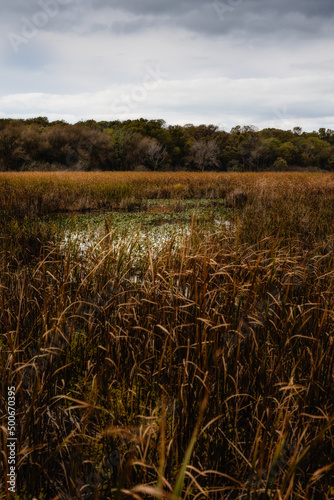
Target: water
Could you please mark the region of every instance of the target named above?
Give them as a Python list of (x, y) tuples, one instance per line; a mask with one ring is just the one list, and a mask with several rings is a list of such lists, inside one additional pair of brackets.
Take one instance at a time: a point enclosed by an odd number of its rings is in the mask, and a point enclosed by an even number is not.
[(64, 249), (71, 249), (80, 255), (97, 254), (108, 245), (112, 245), (116, 253), (128, 249), (134, 262), (139, 261), (150, 252), (152, 256), (157, 256), (165, 249), (166, 245), (172, 245), (173, 250), (178, 248), (186, 237), (190, 235), (192, 226), (209, 233), (220, 231), (232, 231), (233, 227), (228, 218), (228, 211), (224, 208), (223, 204), (216, 201), (213, 207), (208, 200), (187, 200), (182, 207), (175, 211), (175, 204), (173, 205), (171, 200), (148, 200), (148, 211), (136, 213), (111, 212), (103, 214), (91, 213), (57, 216), (61, 235), (61, 244)]

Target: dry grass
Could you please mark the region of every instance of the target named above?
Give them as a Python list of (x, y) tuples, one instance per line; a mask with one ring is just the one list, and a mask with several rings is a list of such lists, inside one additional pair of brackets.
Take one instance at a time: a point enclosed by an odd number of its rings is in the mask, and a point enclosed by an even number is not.
[[(17, 386), (18, 484), (21, 497), (69, 498), (296, 499), (333, 498), (334, 340), (333, 256), (334, 174), (103, 174), (28, 174), (1, 174), (1, 208), (5, 213), (0, 273), (1, 349), (1, 398), (5, 397), (7, 386)], [(140, 264), (141, 280), (133, 281), (135, 261), (126, 243), (115, 245), (112, 231), (102, 244), (101, 254), (76, 255), (71, 249), (62, 252), (49, 227), (47, 234), (38, 221), (22, 227), (20, 202), (28, 214), (44, 213), (54, 209), (49, 197), (57, 184), (57, 210), (66, 206), (66, 199), (79, 204), (86, 200), (95, 208), (107, 200), (112, 205), (151, 198), (180, 197), (223, 197), (230, 208), (236, 230), (222, 230), (206, 237), (194, 223), (179, 249), (171, 243), (157, 255), (149, 251)], [(3, 416), (0, 436), (2, 449), (6, 449), (6, 420)], [(5, 452), (1, 459), (6, 473)]]
[(123, 208), (123, 209), (144, 206), (147, 199), (158, 199), (169, 198), (176, 199), (199, 198), (226, 198), (231, 205), (245, 202), (247, 196), (256, 197), (258, 201), (268, 198), (269, 191), (271, 202), (283, 195), (300, 198), (311, 196), (318, 198), (332, 192), (334, 185), (334, 174), (304, 173), (223, 173), (209, 172), (205, 173), (183, 172), (148, 172), (32, 172), (8, 173), (0, 172), (0, 209), (16, 216), (32, 215), (42, 215), (58, 211)]

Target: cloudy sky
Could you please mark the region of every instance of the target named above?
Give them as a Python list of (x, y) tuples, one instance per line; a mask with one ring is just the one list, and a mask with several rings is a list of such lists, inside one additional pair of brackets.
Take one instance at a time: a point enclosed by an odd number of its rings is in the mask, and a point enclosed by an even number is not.
[(308, 131), (317, 130), (321, 127), (334, 128), (334, 0), (1, 0), (0, 53), (1, 68), (0, 117), (22, 117), (47, 116), (50, 120), (63, 119), (71, 123), (84, 119), (108, 120), (144, 117), (150, 119), (163, 118), (168, 124), (213, 123), (227, 130), (236, 125), (254, 125), (261, 129), (268, 126), (286, 129), (299, 126)]

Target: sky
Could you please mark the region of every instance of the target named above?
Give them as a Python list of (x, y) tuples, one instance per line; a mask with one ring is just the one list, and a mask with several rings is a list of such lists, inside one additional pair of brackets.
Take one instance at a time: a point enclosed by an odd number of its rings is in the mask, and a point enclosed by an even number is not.
[(0, 22), (0, 118), (27, 118), (46, 115), (50, 121), (62, 119), (70, 123), (85, 120), (164, 119), (168, 125), (182, 124), (213, 124), (226, 131), (237, 125), (252, 125), (260, 129), (271, 127), (290, 129), (298, 125), (306, 131), (317, 130), (321, 127), (334, 129), (334, 0), (39, 0), (2, 0)]

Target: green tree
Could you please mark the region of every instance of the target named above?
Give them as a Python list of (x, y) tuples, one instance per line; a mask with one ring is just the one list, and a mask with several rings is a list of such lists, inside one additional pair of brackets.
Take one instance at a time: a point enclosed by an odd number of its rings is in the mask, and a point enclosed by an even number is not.
[(298, 149), (295, 145), (290, 142), (285, 142), (277, 148), (277, 152), (278, 156), (284, 159), (290, 165), (296, 164), (297, 157), (298, 153)]
[(15, 123), (10, 123), (8, 126), (0, 131), (0, 170), (6, 171), (9, 170), (19, 170), (20, 168), (28, 158), (22, 146), (21, 135), (24, 128), (23, 124)]
[(288, 169), (288, 165), (286, 161), (286, 160), (281, 157), (278, 157), (275, 161), (273, 165), (273, 170), (278, 171), (287, 171)]

